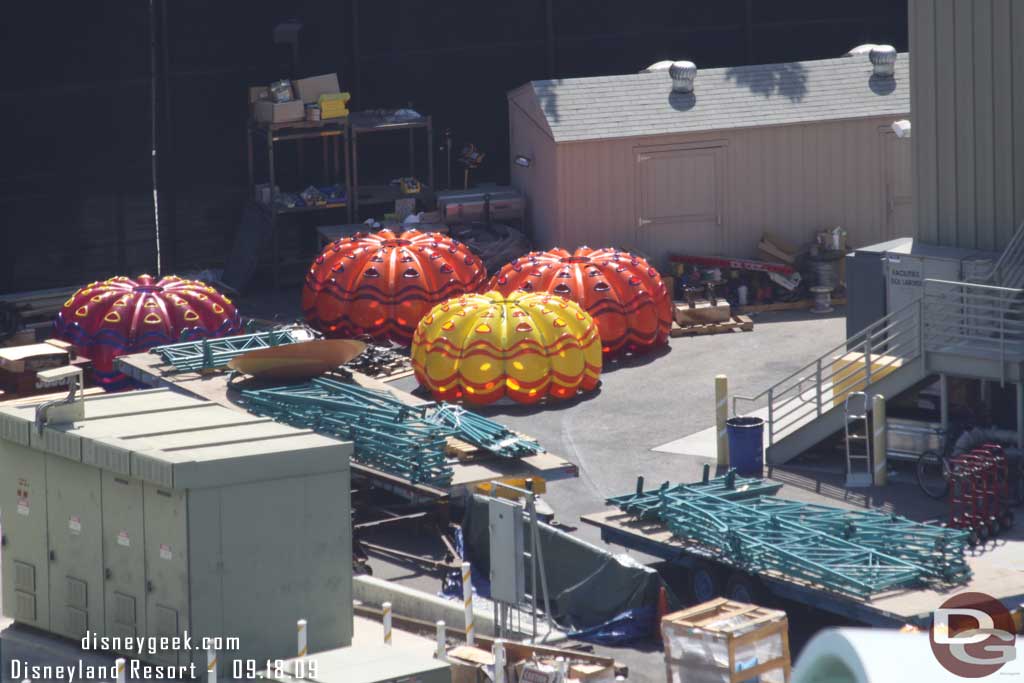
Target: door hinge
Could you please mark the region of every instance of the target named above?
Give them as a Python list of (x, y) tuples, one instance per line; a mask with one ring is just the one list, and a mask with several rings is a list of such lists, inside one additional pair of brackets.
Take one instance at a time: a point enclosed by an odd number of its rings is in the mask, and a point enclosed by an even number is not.
[(641, 155), (637, 157), (637, 161), (639, 162), (643, 162), (647, 161), (651, 159), (651, 156), (647, 155)]
[(643, 227), (647, 225), (652, 223), (653, 221), (645, 219), (641, 217), (641, 218), (638, 219), (638, 227)]

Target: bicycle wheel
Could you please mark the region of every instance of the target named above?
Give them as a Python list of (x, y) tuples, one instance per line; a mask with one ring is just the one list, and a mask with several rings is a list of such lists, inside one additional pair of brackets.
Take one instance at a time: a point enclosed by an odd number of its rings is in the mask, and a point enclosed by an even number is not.
[(1024, 503), (1024, 465), (1018, 465), (1016, 471), (1010, 474), (1008, 485), (1008, 504), (1014, 507), (1017, 507)]
[(934, 499), (941, 499), (945, 497), (949, 490), (948, 474), (941, 457), (936, 451), (928, 450), (920, 454), (916, 467), (916, 475), (919, 486), (926, 495)]

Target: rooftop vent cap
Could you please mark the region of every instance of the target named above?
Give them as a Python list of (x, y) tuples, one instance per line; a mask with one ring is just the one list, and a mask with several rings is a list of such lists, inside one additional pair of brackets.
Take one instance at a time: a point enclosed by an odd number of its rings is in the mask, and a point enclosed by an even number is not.
[(643, 70), (639, 73), (649, 73), (663, 71), (668, 70), (671, 66), (673, 62), (670, 60), (663, 60), (650, 65)]
[(674, 61), (669, 68), (669, 74), (672, 80), (672, 91), (679, 93), (692, 93), (694, 89), (694, 83), (697, 72), (697, 67), (693, 62), (687, 61)]
[(869, 58), (874, 67), (874, 76), (890, 78), (894, 76), (897, 53), (894, 47), (887, 45), (877, 45), (869, 52)]
[(856, 57), (869, 55), (872, 50), (879, 46), (871, 43), (866, 43), (853, 48), (844, 55), (846, 57)]

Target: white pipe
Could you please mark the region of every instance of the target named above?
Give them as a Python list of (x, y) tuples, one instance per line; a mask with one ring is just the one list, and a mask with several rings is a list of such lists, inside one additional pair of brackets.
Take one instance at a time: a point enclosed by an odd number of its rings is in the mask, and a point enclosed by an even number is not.
[(297, 657), (303, 657), (308, 654), (307, 641), (307, 620), (301, 618), (297, 623)]
[(213, 648), (207, 649), (207, 683), (217, 683), (217, 657), (216, 652)]
[(116, 676), (117, 683), (126, 683), (126, 660), (123, 658), (119, 658), (115, 660)]
[(462, 565), (462, 574), (463, 592), (465, 615), (465, 623), (466, 643), (469, 647), (474, 645), (474, 618), (470, 563), (464, 562)]
[[(805, 646), (793, 670), (792, 683), (891, 683), (895, 681), (920, 681), (930, 683), (963, 683), (964, 679), (949, 672), (940, 664), (932, 652), (928, 631), (906, 633), (891, 629), (873, 628), (830, 628), (820, 632)], [(994, 680), (1020, 680), (1014, 676), (1024, 672), (1024, 664), (1019, 653), (1017, 660), (1005, 664)]]
[(558, 683), (565, 683), (568, 678), (568, 664), (564, 657), (561, 656), (556, 658), (557, 677)]
[(390, 602), (386, 602), (382, 604), (383, 614), (383, 638), (386, 645), (392, 645), (392, 606)]
[(436, 654), (436, 658), (442, 661), (446, 661), (446, 623), (442, 620), (438, 620), (436, 623), (436, 643), (437, 647)]
[(494, 668), (494, 683), (505, 683), (505, 652), (503, 642), (501, 639), (494, 640), (493, 653), (495, 661)]

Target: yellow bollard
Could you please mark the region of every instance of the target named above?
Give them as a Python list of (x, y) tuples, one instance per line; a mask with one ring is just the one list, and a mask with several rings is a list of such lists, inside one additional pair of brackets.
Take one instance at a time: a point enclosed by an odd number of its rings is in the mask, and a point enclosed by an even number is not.
[(386, 645), (392, 645), (392, 605), (389, 601), (382, 604), (383, 616), (383, 640)]
[(217, 658), (216, 651), (212, 648), (207, 649), (207, 683), (217, 683)]
[(717, 446), (717, 465), (727, 468), (729, 461), (729, 454), (726, 423), (728, 419), (728, 381), (726, 375), (716, 375), (715, 380)]
[(887, 425), (885, 396), (876, 393), (873, 397), (872, 416), (873, 431), (872, 440), (872, 452), (874, 456), (874, 486), (885, 486), (887, 482)]
[(307, 620), (303, 619), (297, 621), (297, 657), (303, 657), (308, 654), (307, 641)]

